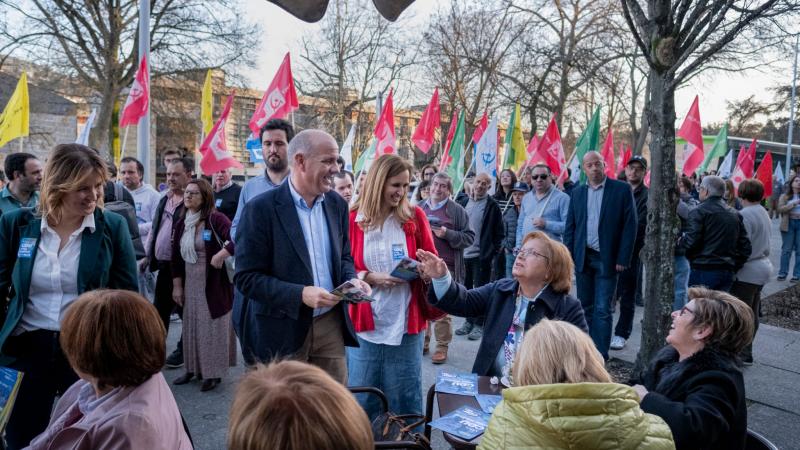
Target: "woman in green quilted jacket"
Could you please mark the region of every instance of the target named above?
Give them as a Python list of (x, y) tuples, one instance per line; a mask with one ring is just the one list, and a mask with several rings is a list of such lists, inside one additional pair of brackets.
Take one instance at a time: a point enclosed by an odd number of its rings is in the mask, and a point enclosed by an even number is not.
[(495, 409), (479, 449), (626, 449), (675, 449), (670, 429), (663, 420), (640, 409), (638, 394), (630, 387), (612, 382), (604, 367), (603, 359), (596, 350), (590, 336), (568, 322), (543, 320), (526, 332), (513, 367), (512, 375), (515, 387), (503, 390), (503, 399)]

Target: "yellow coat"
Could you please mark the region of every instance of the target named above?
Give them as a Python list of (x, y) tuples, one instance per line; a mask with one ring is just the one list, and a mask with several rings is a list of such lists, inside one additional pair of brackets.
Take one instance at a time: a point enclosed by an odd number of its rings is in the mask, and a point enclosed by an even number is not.
[(624, 385), (609, 383), (579, 383), (515, 387), (503, 390), (503, 399), (495, 408), (487, 429), (478, 449), (574, 449), (578, 450), (601, 449), (675, 449), (670, 429), (661, 418), (644, 412), (640, 409), (638, 396), (632, 388)]

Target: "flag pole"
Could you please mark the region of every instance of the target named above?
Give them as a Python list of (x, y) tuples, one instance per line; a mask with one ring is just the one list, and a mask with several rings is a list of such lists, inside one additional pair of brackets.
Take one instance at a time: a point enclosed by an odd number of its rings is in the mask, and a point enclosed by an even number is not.
[[(143, 181), (155, 184), (150, 169), (150, 101), (148, 101), (148, 106), (144, 116), (140, 118), (137, 129), (137, 157), (144, 167)], [(150, 56), (150, 17), (151, 13), (149, 0), (139, 0), (139, 35), (138, 50), (139, 58), (145, 57), (147, 61), (149, 74), (152, 74), (152, 64)], [(146, 89), (151, 99), (152, 97), (150, 87), (150, 76), (148, 76)], [(126, 126), (126, 136), (128, 131)]]
[(19, 151), (21, 154), (24, 150), (23, 146), (24, 136), (20, 136), (19, 141)]
[(786, 165), (784, 169), (786, 171), (785, 176), (785, 180), (789, 180), (789, 173), (792, 161), (792, 151), (793, 131), (795, 118), (796, 96), (797, 67), (798, 61), (798, 53), (800, 50), (800, 34), (798, 34), (795, 44), (795, 50), (792, 81), (791, 88), (791, 100), (790, 117), (787, 140)]
[[(124, 155), (126, 144), (129, 128), (129, 126), (126, 126), (125, 129), (122, 145), (120, 153), (120, 160), (123, 154)], [(112, 154), (112, 158), (116, 160), (115, 155)]]

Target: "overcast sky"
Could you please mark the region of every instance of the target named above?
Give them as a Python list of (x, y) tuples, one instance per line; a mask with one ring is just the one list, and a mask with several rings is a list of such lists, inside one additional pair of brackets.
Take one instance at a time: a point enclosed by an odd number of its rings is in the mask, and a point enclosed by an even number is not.
[[(734, 73), (716, 72), (712, 74), (702, 75), (691, 81), (689, 85), (679, 90), (676, 96), (676, 111), (679, 125), (681, 123), (695, 95), (700, 95), (700, 111), (702, 123), (720, 122), (726, 119), (726, 101), (740, 100), (752, 95), (761, 100), (771, 100), (771, 95), (768, 88), (782, 81), (788, 84), (791, 77), (791, 55), (787, 55), (782, 69), (761, 73), (755, 70)], [(319, 25), (302, 22), (266, 0), (242, 0), (248, 16), (261, 24), (265, 35), (262, 41), (262, 47), (257, 59), (259, 68), (245, 73), (250, 81), (250, 88), (266, 89), (287, 50), (293, 53), (300, 51), (299, 41), (304, 33), (314, 33)], [(437, 2), (432, 0), (418, 0), (403, 13), (414, 15), (414, 23), (421, 24), (435, 9)], [(500, 120), (508, 120), (502, 116)], [(293, 61), (299, 60), (293, 56)]]

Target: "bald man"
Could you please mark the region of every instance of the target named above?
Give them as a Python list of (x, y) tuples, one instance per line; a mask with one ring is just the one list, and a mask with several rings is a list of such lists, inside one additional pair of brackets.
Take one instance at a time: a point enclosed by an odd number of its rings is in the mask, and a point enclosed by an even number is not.
[(610, 304), (615, 292), (619, 274), (630, 266), (637, 230), (637, 218), (633, 195), (629, 184), (605, 178), (605, 161), (597, 151), (589, 151), (583, 158), (583, 169), (587, 176), (587, 183), (574, 188), (568, 211), (564, 234), (564, 242), (570, 251), (575, 263), (577, 294), (583, 306), (585, 318), (595, 345), (604, 358), (608, 361), (613, 321)]
[(247, 300), (243, 310), (240, 336), (243, 352), (253, 360), (268, 362), (275, 358), (289, 357), (317, 365), (345, 385), (347, 378), (344, 346), (358, 346), (349, 316), (339, 298), (331, 294), (332, 290), (348, 280), (370, 293), (370, 286), (357, 278), (350, 253), (347, 202), (338, 195), (327, 195), (333, 186), (333, 177), (338, 171), (338, 145), (331, 135), (319, 130), (306, 130), (297, 134), (289, 144), (287, 152), (291, 168), (288, 181), (248, 202), (244, 207), (238, 229), (235, 285)]
[[(494, 258), (499, 254), (504, 234), (504, 229), (502, 215), (499, 205), (488, 193), (492, 183), (487, 173), (480, 173), (473, 179), (471, 194), (466, 198), (460, 198), (456, 200), (466, 209), (469, 220), (469, 226), (476, 238), (470, 246), (464, 249), (463, 254), (466, 271), (464, 281), (465, 286), (469, 289), (481, 287), (489, 282)], [(469, 340), (481, 340), (483, 333), (484, 317), (468, 317), (463, 326), (456, 330), (456, 335), (467, 335)]]

